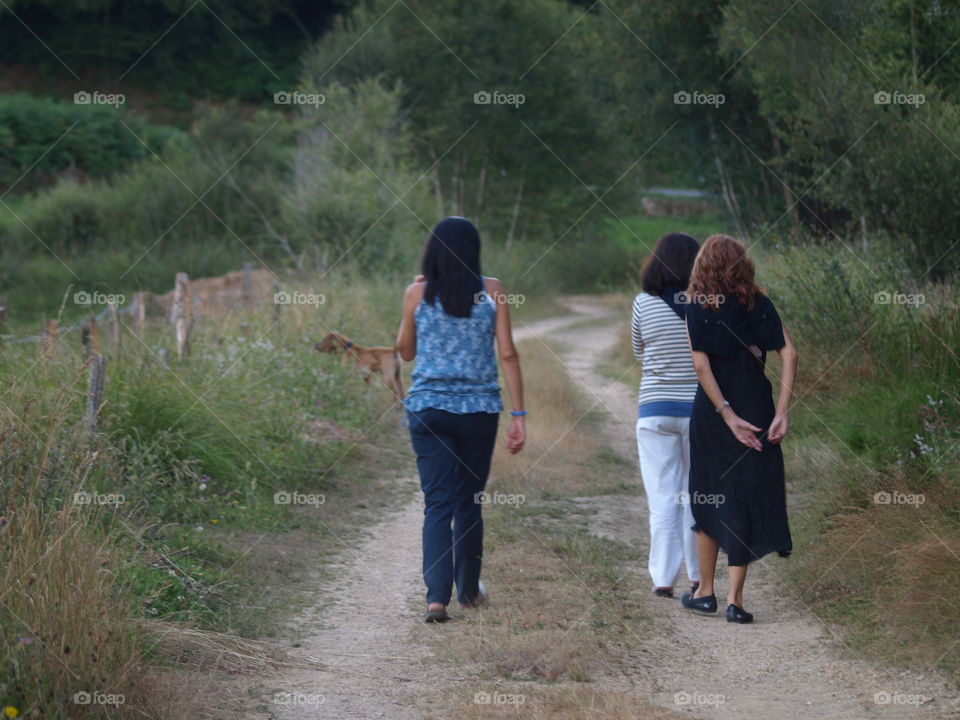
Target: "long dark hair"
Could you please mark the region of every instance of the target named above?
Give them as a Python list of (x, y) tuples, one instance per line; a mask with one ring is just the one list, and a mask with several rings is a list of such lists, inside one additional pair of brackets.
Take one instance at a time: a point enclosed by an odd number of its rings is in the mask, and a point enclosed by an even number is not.
[(423, 298), (432, 305), (438, 296), (443, 309), (447, 314), (457, 317), (470, 317), (477, 295), (483, 291), (480, 263), (480, 240), (478, 231), (472, 223), (464, 218), (455, 216), (445, 218), (436, 224), (427, 238), (422, 259), (422, 273), (427, 280)]
[(695, 259), (699, 250), (699, 243), (692, 237), (684, 233), (675, 232), (667, 234), (660, 238), (642, 267), (641, 274), (643, 291), (652, 295), (658, 295), (668, 286), (673, 286), (683, 290), (687, 288)]

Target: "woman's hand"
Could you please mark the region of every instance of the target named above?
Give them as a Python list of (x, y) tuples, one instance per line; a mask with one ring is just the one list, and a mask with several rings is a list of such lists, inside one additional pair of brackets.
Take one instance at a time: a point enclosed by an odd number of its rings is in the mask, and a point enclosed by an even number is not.
[(523, 416), (513, 417), (508, 431), (507, 442), (507, 448), (511, 454), (515, 454), (521, 451), (524, 445), (526, 436), (525, 429), (525, 421)]
[(762, 430), (740, 417), (728, 406), (722, 413), (727, 424), (731, 431), (739, 442), (747, 447), (758, 451), (762, 451), (762, 445), (756, 434)]
[(426, 280), (425, 276), (421, 274), (417, 275), (416, 275), (413, 282), (418, 283), (425, 282)]
[(787, 434), (788, 430), (788, 415), (785, 413), (775, 415), (775, 416), (769, 428), (767, 436), (771, 444), (779, 444)]

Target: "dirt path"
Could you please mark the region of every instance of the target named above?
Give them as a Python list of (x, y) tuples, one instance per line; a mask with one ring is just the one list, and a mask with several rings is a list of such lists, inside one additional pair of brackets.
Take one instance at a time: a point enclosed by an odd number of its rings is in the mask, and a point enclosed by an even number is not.
[[(721, 719), (750, 717), (801, 720), (880, 718), (939, 718), (960, 716), (960, 703), (955, 692), (945, 692), (941, 677), (880, 669), (845, 657), (842, 640), (803, 606), (778, 588), (782, 559), (769, 556), (751, 566), (745, 595), (749, 607), (758, 617), (753, 627), (727, 624), (722, 617), (704, 618), (684, 612), (679, 602), (647, 597), (652, 612), (665, 618), (661, 635), (645, 640), (642, 647), (627, 658), (616, 684), (649, 694), (654, 703), (677, 709), (677, 699), (691, 701), (684, 706), (703, 717)], [(627, 320), (604, 312), (604, 305), (595, 298), (566, 298), (564, 305), (590, 322), (555, 328), (546, 336), (570, 348), (560, 354), (571, 377), (597, 406), (606, 410), (605, 432), (614, 448), (626, 457), (636, 460), (634, 437), (636, 389), (598, 373), (596, 368), (620, 337), (618, 324)], [(638, 478), (637, 495), (580, 499), (595, 535), (639, 543), (645, 556), (648, 543), (644, 494)], [(888, 704), (875, 702), (876, 693), (885, 693), (880, 699), (892, 698)], [(726, 581), (723, 576), (718, 580), (719, 592), (725, 593)], [(677, 597), (687, 584), (684, 576), (677, 585)], [(922, 705), (909, 704), (920, 695), (927, 700)], [(644, 578), (649, 583), (645, 568), (637, 568)]]
[[(785, 720), (953, 717), (959, 707), (957, 698), (946, 695), (938, 678), (895, 673), (843, 658), (843, 647), (810, 612), (778, 590), (776, 561), (768, 559), (752, 567), (747, 589), (748, 607), (757, 613), (757, 624), (745, 627), (727, 624), (722, 617), (704, 618), (687, 615), (677, 602), (646, 597), (650, 615), (660, 618), (658, 632), (617, 663), (619, 673), (596, 681), (621, 691), (640, 694), (671, 710), (688, 710), (702, 718), (781, 718)], [(384, 519), (333, 568), (334, 581), (324, 583), (320, 577), (303, 579), (317, 587), (318, 604), (289, 623), (299, 645), (290, 654), (321, 661), (322, 669), (293, 670), (262, 678), (247, 692), (256, 699), (247, 717), (292, 720), (300, 718), (389, 718), (393, 720), (438, 717), (430, 701), (465, 681), (476, 682), (468, 667), (439, 673), (430, 661), (432, 629), (420, 621), (422, 589), (419, 573), (421, 500), (416, 479), (408, 478), (410, 502)], [(608, 413), (604, 430), (615, 450), (634, 461), (635, 389), (599, 374), (595, 369), (618, 338), (617, 329), (625, 319), (595, 298), (567, 298), (569, 315), (515, 328), (518, 339), (555, 341), (568, 348), (560, 354), (572, 379)], [(596, 535), (634, 544), (646, 552), (645, 501), (638, 479), (636, 494), (576, 499)], [(877, 692), (927, 697), (923, 705), (874, 703)], [(646, 576), (643, 567), (627, 570)]]

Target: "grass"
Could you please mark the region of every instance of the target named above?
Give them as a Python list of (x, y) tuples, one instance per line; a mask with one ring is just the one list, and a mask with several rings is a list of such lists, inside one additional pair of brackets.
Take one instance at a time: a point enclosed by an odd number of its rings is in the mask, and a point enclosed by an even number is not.
[[(169, 325), (152, 320), (140, 339), (125, 327), (119, 348), (109, 348), (105, 396), (95, 437), (86, 436), (81, 420), (86, 392), (86, 365), (76, 335), (65, 335), (39, 359), (35, 344), (12, 344), (0, 356), (0, 370), (7, 379), (0, 408), (0, 578), (4, 599), (0, 613), (5, 631), (0, 638), (0, 705), (34, 717), (100, 717), (104, 705), (75, 703), (74, 694), (99, 692), (113, 696), (118, 717), (195, 717), (184, 690), (202, 671), (254, 662), (255, 639), (277, 634), (284, 615), (274, 610), (299, 602), (290, 576), (320, 570), (375, 512), (393, 501), (388, 482), (397, 464), (390, 450), (372, 450), (365, 434), (376, 431), (378, 440), (398, 436), (399, 424), (391, 396), (377, 385), (367, 386), (335, 357), (316, 355), (311, 346), (330, 327), (359, 329), (374, 342), (393, 334), (392, 288), (357, 282), (346, 273), (324, 285), (335, 307), (284, 306), (277, 325), (272, 303), (250, 315), (204, 324), (189, 357), (176, 362)], [(278, 504), (275, 493), (295, 493), (316, 499), (316, 505)]]

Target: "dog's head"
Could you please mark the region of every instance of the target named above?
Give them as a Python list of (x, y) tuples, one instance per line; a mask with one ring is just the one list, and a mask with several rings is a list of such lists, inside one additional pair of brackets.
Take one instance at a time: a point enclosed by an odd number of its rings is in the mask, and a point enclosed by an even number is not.
[(321, 341), (315, 344), (315, 349), (317, 352), (336, 353), (350, 348), (354, 343), (344, 336), (337, 333), (331, 332), (326, 335)]

